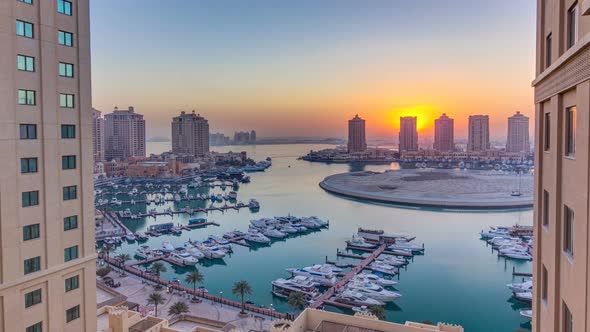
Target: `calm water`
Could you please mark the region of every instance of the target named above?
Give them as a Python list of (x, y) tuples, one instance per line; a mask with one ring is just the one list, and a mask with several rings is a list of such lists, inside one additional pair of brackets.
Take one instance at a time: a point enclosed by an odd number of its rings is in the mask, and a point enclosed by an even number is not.
[[(274, 165), (263, 173), (251, 173), (252, 183), (240, 186), (237, 199), (246, 202), (250, 198), (256, 198), (262, 206), (257, 214), (247, 210), (211, 213), (206, 217), (222, 225), (186, 232), (179, 236), (152, 238), (146, 243), (153, 247), (161, 247), (162, 240), (166, 238), (179, 247), (188, 239), (203, 239), (209, 234), (220, 234), (235, 229), (246, 230), (250, 219), (280, 215), (315, 215), (330, 221), (329, 229), (273, 243), (270, 247), (250, 249), (234, 245), (234, 254), (225, 258), (223, 263), (208, 264), (206, 260), (197, 266), (205, 276), (205, 286), (211, 293), (221, 293), (231, 298), (232, 283), (243, 278), (250, 283), (254, 291), (250, 298), (254, 303), (274, 307), (282, 311), (290, 310), (284, 300), (272, 297), (270, 280), (289, 276), (284, 268), (305, 266), (323, 262), (326, 256), (335, 259), (336, 249), (345, 247), (345, 241), (351, 237), (359, 226), (380, 229), (390, 232), (402, 232), (416, 236), (419, 243), (425, 243), (426, 251), (424, 256), (417, 256), (400, 277), (400, 281), (396, 288), (404, 296), (386, 307), (386, 319), (397, 322), (430, 320), (461, 324), (469, 331), (514, 331), (531, 329), (526, 319), (519, 315), (518, 310), (527, 307), (511, 300), (511, 294), (504, 285), (513, 281), (511, 274), (513, 264), (520, 271), (531, 271), (531, 264), (527, 262), (513, 262), (498, 258), (477, 235), (479, 231), (492, 225), (532, 224), (532, 210), (495, 212), (463, 212), (395, 207), (362, 202), (338, 197), (323, 191), (318, 184), (324, 177), (336, 173), (365, 169), (379, 171), (397, 166), (330, 165), (297, 161), (297, 157), (315, 149), (327, 147), (318, 145), (264, 145), (260, 146), (227, 147), (217, 148), (217, 151), (245, 151), (257, 161), (271, 155)], [(182, 280), (187, 270), (168, 265), (168, 271), (162, 276), (168, 279), (176, 277)], [(155, 219), (130, 221), (125, 223), (133, 230), (144, 230)], [(186, 223), (187, 216), (163, 217), (157, 218), (157, 223), (172, 221)], [(160, 152), (169, 148), (168, 143), (151, 143), (148, 152)], [(156, 208), (162, 210), (170, 206), (178, 210), (188, 203), (170, 203)], [(121, 251), (132, 253), (138, 244), (124, 244)], [(145, 206), (136, 205), (131, 207), (134, 212), (145, 211)], [(202, 202), (192, 202), (191, 206), (205, 206)]]

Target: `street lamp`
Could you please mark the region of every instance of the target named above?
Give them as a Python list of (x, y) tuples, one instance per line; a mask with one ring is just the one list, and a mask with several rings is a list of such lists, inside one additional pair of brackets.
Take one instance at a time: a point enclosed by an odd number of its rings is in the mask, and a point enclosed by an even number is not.
[(270, 304), (271, 316), (271, 320), (272, 322), (274, 317), (273, 316), (274, 311), (274, 307), (272, 303)]
[(220, 302), (221, 308), (223, 304), (222, 305), (223, 295), (223, 291), (220, 291)]

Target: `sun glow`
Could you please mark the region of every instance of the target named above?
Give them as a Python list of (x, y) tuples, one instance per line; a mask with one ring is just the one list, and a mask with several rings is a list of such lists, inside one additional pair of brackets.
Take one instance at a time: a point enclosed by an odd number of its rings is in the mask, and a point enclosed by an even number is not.
[(404, 107), (393, 110), (389, 113), (389, 123), (391, 123), (396, 130), (399, 130), (400, 117), (411, 116), (417, 117), (417, 128), (418, 132), (429, 131), (434, 127), (434, 120), (440, 116), (439, 112), (434, 106), (430, 105), (411, 105), (413, 106)]

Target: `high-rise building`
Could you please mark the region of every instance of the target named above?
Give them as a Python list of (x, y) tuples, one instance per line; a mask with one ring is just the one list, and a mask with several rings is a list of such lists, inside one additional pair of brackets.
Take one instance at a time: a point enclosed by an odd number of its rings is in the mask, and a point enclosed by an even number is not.
[(119, 110), (116, 106), (113, 112), (105, 115), (105, 132), (104, 136), (105, 146), (105, 160), (109, 161), (114, 160), (124, 160), (130, 157), (144, 157), (146, 153), (145, 132), (145, 121), (142, 115), (134, 112), (134, 107), (130, 106), (127, 110)]
[(514, 115), (508, 118), (508, 129), (506, 149), (507, 152), (524, 152), (528, 153), (530, 151), (529, 134), (529, 118), (517, 111)]
[(104, 160), (104, 118), (102, 118), (101, 112), (93, 108), (92, 110), (93, 120), (93, 128), (92, 133), (94, 162), (100, 162)]
[(418, 151), (418, 144), (417, 121), (417, 117), (406, 116), (408, 117), (400, 117), (399, 145), (399, 149), (400, 153), (407, 152)]
[(435, 129), (434, 127), (435, 134), (433, 148), (438, 151), (444, 152), (453, 151), (454, 149), (454, 119), (449, 118), (444, 112), (439, 118), (435, 120)]
[(257, 135), (255, 130), (252, 130), (250, 133), (250, 142), (251, 144), (255, 144), (256, 143)]
[(535, 103), (535, 182), (533, 275), (534, 283), (532, 307), (533, 311), (532, 327), (535, 332), (565, 331), (581, 332), (590, 330), (590, 304), (589, 227), (590, 167), (588, 149), (589, 143), (590, 85), (590, 44), (589, 1), (579, 1), (537, 0), (536, 78), (533, 82)]
[(96, 287), (94, 225), (92, 122), (90, 54), (89, 1), (6, 1), (0, 3), (0, 99), (2, 103), (0, 114), (0, 149), (2, 156), (0, 167), (0, 331), (61, 331), (96, 331)]
[(363, 152), (367, 149), (366, 139), (365, 132), (365, 120), (361, 118), (357, 114), (354, 118), (348, 121), (348, 153)]
[(244, 132), (235, 132), (234, 135), (234, 139), (233, 143), (236, 144), (250, 144), (250, 140), (251, 140), (249, 131), (248, 133), (247, 131)]
[(172, 133), (172, 152), (179, 154), (189, 154), (198, 157), (204, 157), (209, 151), (209, 126), (208, 121), (193, 110), (192, 113), (185, 113), (183, 110), (180, 115), (176, 117), (174, 117), (171, 125)]
[(468, 132), (468, 142), (467, 149), (469, 152), (484, 151), (488, 150), (490, 148), (489, 129), (489, 115), (469, 115)]

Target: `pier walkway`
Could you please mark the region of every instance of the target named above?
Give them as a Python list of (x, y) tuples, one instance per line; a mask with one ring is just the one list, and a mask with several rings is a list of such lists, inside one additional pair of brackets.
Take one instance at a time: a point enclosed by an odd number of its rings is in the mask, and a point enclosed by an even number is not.
[(382, 245), (376, 249), (369, 255), (365, 258), (358, 264), (348, 273), (332, 287), (330, 288), (315, 300), (309, 307), (315, 309), (319, 307), (327, 301), (334, 295), (335, 295), (336, 291), (341, 289), (355, 276), (363, 270), (380, 255), (384, 252), (387, 247), (386, 243)]

